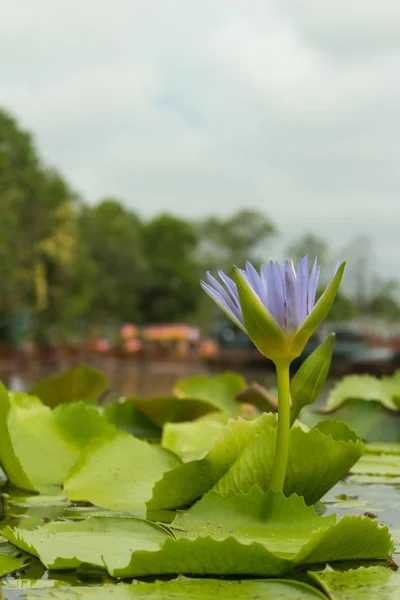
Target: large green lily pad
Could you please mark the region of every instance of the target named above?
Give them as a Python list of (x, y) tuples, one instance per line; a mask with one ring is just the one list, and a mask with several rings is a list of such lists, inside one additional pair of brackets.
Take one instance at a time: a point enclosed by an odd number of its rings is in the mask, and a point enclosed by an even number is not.
[(246, 421), (240, 418), (228, 422), (223, 433), (217, 440), (211, 450), (203, 459), (190, 462), (180, 466), (170, 472), (166, 472), (160, 480), (155, 484), (152, 496), (147, 505), (150, 510), (165, 509), (173, 509), (188, 505), (208, 491), (227, 473), (243, 450), (250, 442), (252, 438), (265, 429), (269, 431), (274, 425), (276, 421), (275, 415), (264, 414), (254, 421)]
[[(224, 494), (231, 489), (246, 492), (255, 484), (267, 491), (270, 485), (275, 449), (276, 432), (274, 416), (265, 414), (250, 423), (240, 420), (230, 422), (208, 454), (201, 460), (188, 463), (166, 473), (160, 481), (155, 485), (152, 497), (148, 504), (150, 509), (177, 508), (188, 505), (213, 487)], [(304, 496), (307, 503), (312, 504), (317, 501), (342, 477), (347, 474), (363, 453), (363, 443), (346, 425), (334, 420), (328, 420), (320, 423), (310, 431), (305, 431), (299, 426), (293, 427), (290, 434), (290, 447), (288, 469), (284, 490), (286, 494), (296, 493)]]
[(98, 407), (81, 402), (75, 402), (58, 406), (53, 410), (48, 406), (44, 405), (40, 399), (27, 394), (17, 393), (8, 393), (0, 384), (0, 461), (10, 482), (17, 487), (32, 491), (37, 491), (46, 487), (61, 484), (79, 457), (83, 448), (93, 439), (111, 435), (117, 430), (99, 412)]
[(146, 511), (146, 503), (151, 497), (154, 483), (161, 478), (166, 471), (176, 468), (181, 464), (180, 458), (168, 450), (137, 439), (124, 432), (118, 432), (110, 437), (96, 440), (87, 447), (65, 481), (64, 488), (68, 496), (72, 500), (87, 501), (104, 508), (127, 511), (136, 515), (144, 516)]
[(56, 424), (51, 409), (43, 404), (38, 398), (24, 394), (13, 394), (9, 396), (4, 387), (0, 385), (0, 460), (6, 474), (11, 483), (18, 487), (36, 492), (42, 487), (60, 483), (76, 460), (79, 454), (75, 447), (63, 438)]
[(165, 529), (152, 523), (135, 518), (101, 517), (88, 517), (85, 521), (54, 522), (33, 530), (6, 527), (2, 535), (17, 547), (40, 558), (41, 562), (49, 569), (66, 570), (77, 568), (80, 564), (87, 563), (103, 567), (107, 564), (110, 574), (114, 575), (124, 568), (135, 550), (148, 551), (158, 549), (160, 543), (170, 536)]
[(189, 510), (179, 514), (170, 526), (175, 538), (166, 530), (148, 522), (132, 519), (92, 517), (83, 522), (51, 523), (33, 531), (7, 528), (2, 534), (19, 548), (38, 556), (47, 567), (54, 569), (70, 569), (84, 563), (106, 567), (110, 575), (118, 577), (136, 577), (150, 575), (188, 573), (192, 574), (280, 576), (292, 570), (295, 566), (331, 561), (359, 559), (384, 559), (394, 549), (388, 529), (365, 517), (344, 517), (336, 523), (335, 516), (321, 517), (298, 496), (285, 497), (282, 493), (270, 491), (265, 493), (254, 486), (248, 494), (238, 494), (232, 491), (226, 496), (211, 491)]

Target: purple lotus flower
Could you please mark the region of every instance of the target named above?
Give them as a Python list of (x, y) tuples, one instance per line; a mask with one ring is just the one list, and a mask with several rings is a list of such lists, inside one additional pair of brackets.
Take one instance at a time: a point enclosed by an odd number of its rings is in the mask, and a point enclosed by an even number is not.
[[(247, 282), (263, 305), (274, 319), (284, 333), (290, 334), (298, 330), (307, 317), (314, 308), (320, 271), (317, 260), (315, 259), (310, 275), (308, 255), (300, 260), (296, 271), (293, 261), (286, 259), (282, 267), (277, 261), (271, 261), (266, 265), (262, 265), (259, 274), (250, 262), (246, 262), (246, 270), (237, 270)], [(201, 285), (204, 290), (220, 307), (236, 325), (246, 332), (246, 328), (241, 306), (237, 284), (222, 271), (218, 271), (222, 284), (208, 272), (206, 274), (207, 282), (201, 281)]]

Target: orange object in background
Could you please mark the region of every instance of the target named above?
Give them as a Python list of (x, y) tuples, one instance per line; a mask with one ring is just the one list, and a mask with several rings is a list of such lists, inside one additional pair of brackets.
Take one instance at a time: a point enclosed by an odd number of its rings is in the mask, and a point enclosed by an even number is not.
[(129, 353), (135, 353), (139, 351), (142, 347), (142, 343), (138, 339), (134, 338), (133, 339), (129, 339), (125, 341), (124, 346), (125, 351)]
[(219, 345), (215, 340), (209, 339), (204, 339), (200, 344), (199, 353), (202, 358), (212, 358), (218, 355), (220, 350)]
[(127, 340), (138, 337), (138, 335), (139, 331), (137, 327), (132, 324), (124, 324), (120, 329), (120, 333), (121, 337), (125, 340)]
[(110, 344), (108, 340), (104, 338), (99, 338), (101, 339), (96, 339), (94, 345), (95, 350), (101, 353), (103, 353), (108, 352), (110, 348)]
[(165, 324), (161, 325), (148, 326), (143, 328), (143, 338), (148, 341), (176, 341), (185, 340), (191, 342), (197, 342), (200, 336), (198, 328), (183, 324)]

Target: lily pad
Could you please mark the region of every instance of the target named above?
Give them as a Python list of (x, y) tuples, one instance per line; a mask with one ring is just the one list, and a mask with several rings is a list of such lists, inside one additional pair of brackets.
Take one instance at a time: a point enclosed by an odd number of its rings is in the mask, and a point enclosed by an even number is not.
[(220, 375), (212, 376), (198, 376), (180, 380), (175, 386), (173, 391), (178, 397), (185, 398), (199, 398), (207, 401), (211, 403), (215, 406), (233, 416), (238, 415), (241, 407), (240, 402), (236, 401), (236, 396), (246, 388), (246, 382), (244, 378), (236, 373), (227, 372)]
[(387, 528), (379, 526), (375, 520), (359, 517), (344, 517), (336, 523), (335, 516), (321, 517), (298, 496), (285, 497), (281, 492), (263, 492), (254, 486), (247, 495), (230, 492), (226, 497), (212, 491), (189, 510), (177, 516), (170, 526), (175, 538), (164, 529), (146, 521), (118, 518), (89, 518), (83, 522), (52, 523), (33, 531), (7, 527), (3, 534), (9, 541), (24, 550), (37, 555), (47, 567), (54, 569), (69, 569), (85, 563), (107, 567), (109, 574), (116, 577), (133, 577), (182, 573), (220, 575), (258, 575), (279, 576), (292, 570), (295, 566), (330, 561), (361, 559), (384, 559), (394, 548)]
[(65, 476), (79, 455), (78, 451), (63, 438), (56, 424), (51, 409), (34, 396), (14, 393), (9, 396), (3, 386), (0, 385), (0, 426), (1, 430), (0, 453), (1, 464), (10, 482), (16, 486), (27, 490), (36, 491), (45, 486), (59, 484)]
[(6, 527), (2, 535), (17, 547), (40, 558), (41, 562), (49, 569), (65, 570), (76, 568), (83, 563), (87, 563), (103, 567), (107, 564), (110, 576), (124, 568), (135, 550), (148, 551), (158, 549), (160, 543), (170, 536), (165, 529), (152, 523), (135, 518), (101, 517), (89, 517), (85, 520), (77, 522), (71, 521), (50, 523), (34, 530)]
[(224, 430), (224, 423), (213, 418), (209, 417), (204, 417), (195, 421), (180, 423), (166, 423), (163, 429), (162, 442), (162, 446), (178, 454), (185, 462), (202, 458), (213, 446), (216, 440)]
[(124, 398), (107, 405), (102, 410), (104, 415), (110, 423), (114, 425), (118, 428), (140, 438), (153, 439), (157, 440), (161, 438), (161, 428), (156, 425), (141, 412), (128, 400)]
[(276, 417), (271, 414), (264, 414), (254, 421), (247, 421), (243, 419), (230, 420), (210, 451), (203, 459), (190, 462), (182, 465), (171, 471), (165, 473), (162, 478), (155, 484), (152, 497), (147, 503), (148, 509), (152, 510), (163, 509), (173, 509), (188, 505), (208, 491), (222, 478), (235, 462), (240, 454), (253, 437), (265, 429), (270, 429), (276, 423)]
[(30, 394), (38, 397), (46, 404), (53, 407), (63, 402), (77, 401), (82, 400), (96, 400), (101, 393), (107, 388), (107, 382), (103, 374), (92, 368), (87, 366), (78, 366), (70, 369), (61, 374), (50, 376), (42, 380), (31, 390)]
[(104, 508), (127, 511), (142, 516), (146, 513), (146, 503), (151, 497), (154, 483), (162, 477), (165, 472), (178, 467), (181, 463), (180, 458), (168, 450), (137, 439), (124, 432), (119, 432), (108, 438), (102, 438), (91, 443), (85, 450), (65, 481), (64, 488), (69, 498), (76, 501), (87, 501)]
[(385, 476), (390, 477), (400, 477), (400, 456), (397, 454), (385, 454), (367, 453), (352, 467), (351, 472), (353, 474)]
[(161, 426), (168, 422), (181, 422), (193, 420), (205, 415), (221, 410), (216, 404), (200, 398), (182, 398), (175, 396), (171, 396), (151, 398), (145, 398), (132, 396), (125, 399), (126, 402), (130, 402), (134, 407), (156, 425)]
[(61, 404), (56, 407), (53, 411), (53, 417), (56, 424), (64, 439), (80, 450), (86, 447), (93, 439), (112, 435), (116, 432), (116, 428), (100, 412), (99, 407), (81, 401)]
[(13, 546), (7, 543), (0, 544), (0, 577), (4, 577), (6, 575), (14, 572), (23, 568), (27, 565), (29, 561), (29, 557), (26, 555), (21, 556), (21, 553)]
[(131, 584), (105, 585), (100, 588), (91, 586), (66, 588), (52, 587), (47, 593), (45, 589), (41, 590), (40, 594), (31, 592), (23, 595), (26, 600), (33, 600), (37, 598), (44, 600), (107, 600), (111, 598), (115, 600), (133, 600), (137, 599), (158, 600), (201, 599), (213, 597), (219, 600), (270, 600), (300, 600), (319, 600), (327, 598), (323, 593), (308, 585), (300, 582), (284, 580), (252, 580), (224, 581), (213, 579), (190, 579), (182, 577), (169, 581), (157, 581), (153, 583), (135, 582)]
[[(265, 414), (254, 421), (247, 423), (241, 420), (231, 422), (206, 457), (200, 461), (193, 461), (165, 474), (162, 479), (155, 485), (152, 498), (148, 503), (148, 508), (178, 508), (189, 504), (213, 487), (222, 493), (227, 493), (230, 489), (245, 492), (255, 484), (265, 491), (269, 489), (274, 458), (276, 433), (274, 416)], [(296, 493), (303, 496), (308, 504), (312, 504), (318, 500), (342, 477), (347, 474), (363, 453), (363, 443), (346, 425), (334, 420), (319, 423), (313, 430), (305, 431), (299, 426), (293, 427), (290, 433), (290, 446), (288, 468), (284, 489), (286, 494)]]
[(328, 397), (326, 407), (326, 411), (330, 412), (338, 408), (345, 400), (354, 399), (361, 399), (365, 401), (378, 401), (387, 408), (394, 411), (396, 410), (396, 406), (392, 399), (393, 391), (393, 387), (391, 383), (377, 378), (371, 375), (364, 374), (362, 375), (350, 375), (345, 377), (337, 383), (331, 391)]
[(332, 600), (364, 600), (370, 598), (376, 598), (380, 600), (397, 600), (400, 596), (400, 575), (394, 572), (389, 568), (379, 566), (361, 567), (356, 569), (342, 570), (335, 570), (328, 566), (321, 572), (309, 572), (309, 574), (326, 592)]

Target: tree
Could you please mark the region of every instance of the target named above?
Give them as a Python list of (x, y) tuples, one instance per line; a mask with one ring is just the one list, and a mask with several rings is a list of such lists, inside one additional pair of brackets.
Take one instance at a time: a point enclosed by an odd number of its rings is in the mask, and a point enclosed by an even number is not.
[(144, 279), (146, 272), (146, 264), (143, 249), (143, 229), (141, 221), (135, 213), (126, 208), (117, 200), (113, 198), (106, 198), (97, 205), (92, 207), (87, 206), (83, 208), (80, 220), (80, 226), (81, 236), (84, 241), (91, 260), (94, 273), (92, 285), (94, 292), (90, 305), (90, 316), (94, 320), (141, 321), (141, 314), (139, 308), (140, 296), (144, 283)]
[(2, 214), (0, 229), (0, 275), (2, 283), (0, 290), (0, 308), (6, 313), (30, 312), (41, 321), (52, 323), (58, 319), (62, 303), (66, 301), (64, 289), (74, 270), (77, 254), (77, 197), (59, 173), (44, 166), (39, 157), (30, 134), (20, 129), (15, 120), (6, 111), (0, 111), (0, 199)]
[(209, 270), (223, 269), (229, 272), (234, 264), (242, 267), (247, 260), (257, 264), (265, 261), (265, 249), (272, 236), (276, 233), (276, 229), (272, 222), (262, 213), (255, 210), (245, 209), (239, 211), (226, 219), (215, 217), (210, 217), (201, 222), (198, 228), (200, 240), (200, 256), (205, 268)]
[(190, 222), (165, 214), (155, 218), (145, 225), (143, 230), (144, 248), (148, 270), (140, 300), (140, 307), (142, 318), (148, 322), (156, 323), (163, 322), (178, 322), (191, 317), (198, 308), (201, 291), (199, 284), (200, 269), (196, 256), (198, 241), (195, 229)]

